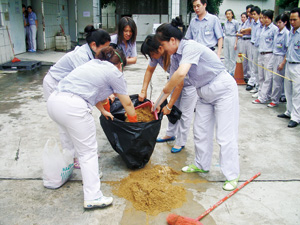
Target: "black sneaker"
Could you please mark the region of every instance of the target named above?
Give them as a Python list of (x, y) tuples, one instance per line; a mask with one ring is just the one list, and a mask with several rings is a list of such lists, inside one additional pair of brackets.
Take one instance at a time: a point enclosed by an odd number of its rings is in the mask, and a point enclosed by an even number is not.
[(247, 84), (246, 89), (248, 91), (250, 91), (255, 87)]

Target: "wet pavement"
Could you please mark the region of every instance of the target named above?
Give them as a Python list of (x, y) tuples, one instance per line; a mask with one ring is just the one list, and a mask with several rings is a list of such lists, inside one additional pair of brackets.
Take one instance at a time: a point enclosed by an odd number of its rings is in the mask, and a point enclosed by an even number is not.
[[(219, 147), (215, 141), (211, 171), (207, 174), (186, 174), (180, 173), (176, 185), (182, 185), (187, 191), (187, 201), (179, 208), (153, 216), (134, 209), (132, 203), (115, 195), (113, 206), (104, 209), (88, 210), (83, 210), (83, 197), (80, 170), (75, 170), (72, 179), (59, 189), (55, 190), (50, 190), (43, 187), (42, 178), (42, 155), (44, 146), (49, 137), (54, 137), (58, 140), (57, 128), (47, 115), (46, 106), (42, 94), (42, 80), (50, 66), (43, 66), (38, 69), (32, 71), (0, 73), (0, 182), (0, 225), (21, 224), (67, 224), (142, 225), (146, 224), (153, 225), (166, 224), (166, 217), (170, 212), (193, 218), (200, 216), (203, 212), (229, 193), (222, 190), (222, 186), (225, 179), (220, 169), (219, 162)], [(300, 154), (300, 127), (292, 128), (287, 128), (288, 120), (277, 118), (277, 114), (284, 112), (285, 103), (276, 108), (271, 109), (263, 105), (253, 105), (250, 92), (245, 91), (245, 86), (239, 86), (240, 106), (239, 143), (240, 167), (241, 167), (240, 184), (261, 171), (261, 176), (241, 190), (200, 221), (205, 225), (216, 224), (221, 225), (226, 224), (300, 224), (300, 166), (299, 162)], [(101, 181), (101, 188), (104, 194), (110, 196), (120, 180), (128, 176), (131, 171), (127, 168), (117, 153), (112, 149), (105, 136), (99, 122), (100, 114), (95, 107), (93, 114), (97, 128), (97, 139), (100, 153), (99, 164), (104, 175)], [(171, 143), (157, 144), (150, 161), (144, 169), (149, 169), (156, 165), (169, 166), (179, 172), (184, 165), (193, 163), (194, 156), (192, 126), (187, 143), (182, 153), (170, 154)], [(143, 80), (144, 73), (147, 66), (147, 60), (139, 54), (137, 64), (127, 67), (124, 74), (127, 81), (129, 94), (139, 93)], [(42, 65), (49, 65), (64, 54), (49, 51), (33, 54), (20, 54), (17, 58), (32, 60), (44, 60)], [(167, 74), (158, 66), (153, 77), (152, 101), (158, 97), (166, 81)], [(164, 118), (162, 122), (160, 137), (165, 134), (168, 119)]]

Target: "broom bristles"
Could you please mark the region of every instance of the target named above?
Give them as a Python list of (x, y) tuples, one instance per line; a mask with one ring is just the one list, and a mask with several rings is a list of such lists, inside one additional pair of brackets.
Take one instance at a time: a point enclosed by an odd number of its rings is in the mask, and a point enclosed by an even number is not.
[(175, 214), (169, 214), (167, 218), (167, 223), (170, 225), (203, 225), (203, 224), (196, 220), (192, 218), (180, 216)]

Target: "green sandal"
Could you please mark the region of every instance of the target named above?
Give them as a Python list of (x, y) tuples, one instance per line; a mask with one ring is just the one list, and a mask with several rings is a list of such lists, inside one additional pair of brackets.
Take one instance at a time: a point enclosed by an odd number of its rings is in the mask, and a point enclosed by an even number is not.
[(191, 165), (183, 167), (182, 170), (183, 172), (190, 173), (198, 172), (203, 173), (207, 173), (210, 171), (206, 171), (202, 169), (200, 169), (193, 164), (191, 164)]
[(239, 177), (233, 180), (229, 180), (231, 181), (226, 180), (223, 186), (223, 189), (227, 191), (231, 191), (237, 188), (238, 183), (239, 179)]

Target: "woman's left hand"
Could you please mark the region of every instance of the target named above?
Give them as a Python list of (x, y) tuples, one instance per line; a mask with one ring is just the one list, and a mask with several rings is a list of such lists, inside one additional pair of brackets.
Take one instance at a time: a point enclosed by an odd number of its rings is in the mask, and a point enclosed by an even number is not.
[(163, 107), (162, 111), (163, 115), (168, 115), (172, 112), (169, 110), (168, 110), (166, 106), (164, 107)]
[(108, 120), (109, 117), (112, 121), (114, 117), (110, 112), (105, 111), (102, 113), (103, 117), (104, 115), (107, 120)]

